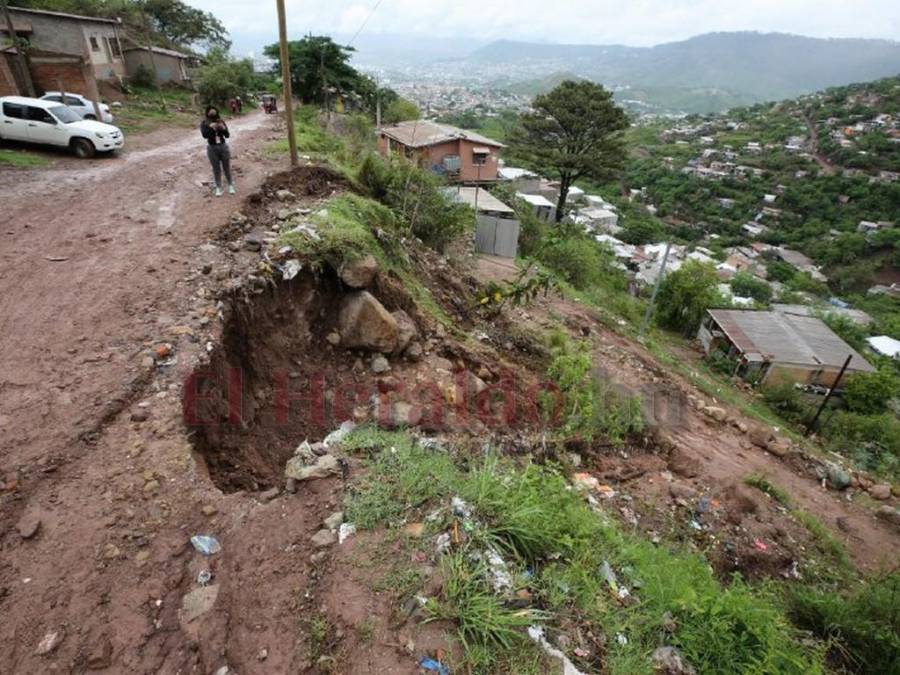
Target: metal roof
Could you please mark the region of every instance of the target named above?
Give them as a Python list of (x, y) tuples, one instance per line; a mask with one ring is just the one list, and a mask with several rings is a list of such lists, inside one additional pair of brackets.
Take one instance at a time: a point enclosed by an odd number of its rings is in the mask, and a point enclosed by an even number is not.
[(555, 204), (551, 202), (542, 195), (534, 195), (517, 192), (516, 195), (518, 198), (522, 199), (533, 206), (542, 207), (548, 207), (555, 208)]
[(832, 331), (824, 322), (815, 317), (799, 316), (767, 311), (717, 309), (708, 312), (734, 345), (746, 356), (761, 355), (766, 360), (779, 363), (839, 369), (848, 355), (853, 356), (847, 370), (871, 372), (875, 369), (857, 352)]
[(503, 144), (482, 135), (450, 125), (424, 120), (403, 121), (390, 126), (381, 127), (380, 132), (406, 146), (414, 148), (425, 147), (460, 139), (495, 147), (505, 147)]
[(464, 203), (474, 208), (477, 200), (477, 211), (508, 214), (513, 214), (516, 212), (512, 208), (500, 201), (484, 188), (466, 187), (450, 187), (445, 189), (445, 194), (454, 201)]
[(170, 49), (153, 46), (154, 47), (138, 46), (137, 46), (124, 49), (125, 52), (136, 51), (151, 51), (158, 54), (171, 56), (179, 58), (197, 58), (194, 55)]
[(870, 347), (879, 354), (893, 358), (900, 358), (900, 341), (887, 336), (883, 335), (865, 338)]
[(83, 21), (107, 23), (118, 24), (118, 20), (98, 17), (87, 16), (67, 13), (18, 7), (12, 6), (8, 6), (10, 13), (25, 13), (54, 16), (55, 17)]

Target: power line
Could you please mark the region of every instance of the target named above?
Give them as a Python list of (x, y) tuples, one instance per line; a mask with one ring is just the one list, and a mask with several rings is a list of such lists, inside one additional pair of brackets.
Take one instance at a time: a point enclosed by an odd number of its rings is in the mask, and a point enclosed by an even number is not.
[(377, 0), (376, 4), (373, 7), (351, 39), (348, 44), (348, 46), (352, 46), (353, 43), (365, 27), (368, 22), (372, 16), (381, 4), (383, 0)]

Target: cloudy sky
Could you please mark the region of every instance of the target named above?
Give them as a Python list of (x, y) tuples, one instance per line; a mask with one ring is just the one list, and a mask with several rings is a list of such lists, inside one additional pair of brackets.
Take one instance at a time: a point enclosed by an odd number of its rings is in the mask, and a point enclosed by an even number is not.
[[(753, 30), (786, 32), (819, 37), (864, 37), (900, 40), (900, 0), (742, 0), (738, 2), (723, 0), (380, 0), (286, 0), (289, 35), (298, 37), (308, 32), (346, 36), (354, 35), (365, 22), (363, 32), (368, 38), (382, 34), (451, 37), (463, 36), (487, 40), (500, 38), (555, 42), (648, 46), (713, 31)], [(236, 50), (245, 51), (273, 41), (277, 33), (275, 0), (185, 0), (190, 4), (211, 11), (223, 20), (234, 38)]]

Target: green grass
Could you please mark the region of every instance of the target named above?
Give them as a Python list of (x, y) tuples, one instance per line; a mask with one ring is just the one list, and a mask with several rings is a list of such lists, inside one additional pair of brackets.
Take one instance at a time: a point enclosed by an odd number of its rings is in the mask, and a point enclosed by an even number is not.
[(743, 482), (749, 486), (754, 487), (767, 494), (780, 504), (786, 507), (790, 507), (791, 501), (787, 492), (770, 481), (768, 477), (764, 474), (755, 472), (745, 477)]
[[(121, 106), (111, 110), (115, 118), (114, 124), (120, 128), (127, 134), (147, 133), (163, 126), (179, 126), (186, 127), (199, 122), (202, 111), (192, 106), (192, 93), (186, 90), (165, 88), (160, 90), (146, 89), (134, 89), (127, 95)], [(221, 111), (224, 117), (226, 111)]]
[[(541, 623), (552, 633), (562, 628), (573, 640), (572, 621), (583, 634), (606, 635), (605, 669), (617, 673), (652, 673), (649, 655), (660, 643), (675, 645), (700, 673), (823, 673), (820, 650), (803, 646), (785, 616), (776, 590), (767, 584), (751, 586), (737, 578), (722, 586), (703, 557), (678, 548), (660, 547), (624, 532), (603, 512), (594, 512), (556, 469), (527, 463), (519, 464), (489, 455), (477, 459), (452, 456), (448, 451), (423, 448), (405, 434), (364, 430), (350, 437), (349, 448), (370, 455), (367, 473), (352, 486), (345, 511), (361, 528), (396, 527), (442, 508), (435, 523), (443, 531), (452, 530), (453, 516), (446, 510), (451, 497), (458, 496), (472, 507), (473, 517), (461, 525), (466, 534), (465, 541), (443, 557), (444, 590), (427, 604), (434, 617), (454, 620), (472, 672), (503, 672), (501, 664), (528, 646), (522, 630), (531, 623)], [(513, 588), (498, 594), (491, 585), (481, 554), (493, 548), (505, 561)], [(605, 561), (638, 599), (637, 604), (622, 605), (601, 571)], [(510, 593), (525, 588), (534, 600), (526, 608), (509, 604)], [(580, 661), (582, 669), (596, 669), (596, 662)], [(674, 622), (675, 629), (668, 635), (665, 627)]]
[(35, 168), (45, 166), (49, 164), (50, 160), (39, 154), (24, 150), (20, 150), (0, 149), (0, 166), (10, 166), (18, 168)]
[(836, 671), (866, 674), (882, 673), (886, 675), (897, 675), (900, 671), (900, 572), (895, 571), (861, 583), (840, 589), (799, 587), (793, 589), (788, 596), (790, 617), (799, 625), (807, 629), (829, 645), (829, 659)]

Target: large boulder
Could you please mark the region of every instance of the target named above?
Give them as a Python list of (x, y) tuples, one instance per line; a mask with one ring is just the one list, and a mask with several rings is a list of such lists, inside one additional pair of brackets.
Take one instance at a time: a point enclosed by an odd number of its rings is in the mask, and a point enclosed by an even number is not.
[(374, 256), (367, 254), (363, 256), (343, 263), (339, 272), (340, 277), (343, 283), (350, 287), (359, 289), (369, 287), (372, 283), (378, 270), (378, 263)]
[(354, 349), (365, 349), (385, 353), (394, 352), (398, 344), (399, 327), (397, 321), (372, 294), (366, 291), (359, 291), (345, 297), (340, 308), (338, 318), (338, 329), (343, 347)]

